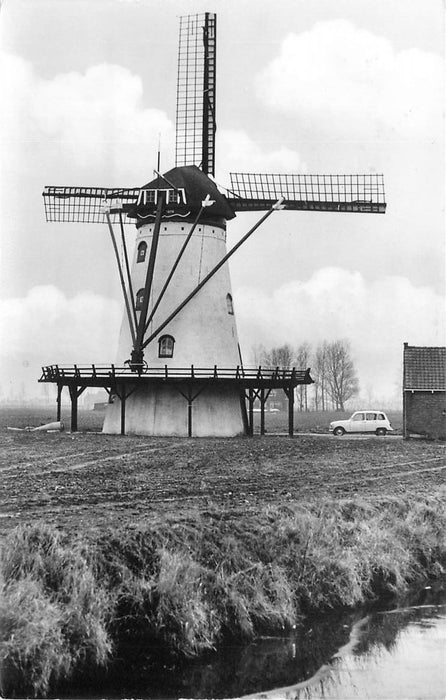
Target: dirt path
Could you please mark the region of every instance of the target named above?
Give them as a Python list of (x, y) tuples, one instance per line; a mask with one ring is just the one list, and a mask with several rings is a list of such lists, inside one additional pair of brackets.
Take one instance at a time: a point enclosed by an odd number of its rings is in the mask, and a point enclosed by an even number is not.
[(370, 437), (347, 440), (326, 436), (297, 435), (294, 439), (269, 435), (263, 438), (215, 439), (191, 439), (124, 437), (85, 433), (10, 433), (2, 430), (0, 466), (0, 535), (19, 523), (41, 520), (69, 528), (97, 528), (120, 523), (129, 524), (170, 514), (179, 518), (190, 510), (207, 509), (215, 505), (234, 512), (254, 511), (262, 504), (276, 505), (299, 500), (311, 500), (326, 497), (344, 498), (356, 495), (367, 497), (413, 494), (417, 499), (437, 489), (446, 479), (446, 448), (444, 444), (418, 440), (406, 441), (393, 437), (380, 438)]

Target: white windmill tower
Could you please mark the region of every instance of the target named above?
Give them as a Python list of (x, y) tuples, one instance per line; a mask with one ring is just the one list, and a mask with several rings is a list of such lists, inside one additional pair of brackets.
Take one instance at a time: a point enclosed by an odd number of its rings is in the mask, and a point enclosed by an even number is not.
[[(180, 204), (171, 208), (162, 201), (157, 203), (159, 216), (151, 214), (153, 207), (149, 206), (145, 215), (142, 205), (138, 209), (136, 246), (130, 272), (134, 293), (136, 318), (134, 347), (129, 365), (138, 369), (150, 368), (171, 376), (172, 381), (141, 384), (128, 400), (126, 418), (127, 432), (161, 435), (188, 435), (188, 416), (185, 410), (185, 399), (194, 403), (194, 435), (232, 435), (244, 433), (243, 417), (240, 408), (240, 387), (213, 383), (204, 388), (199, 384), (186, 386), (175, 381), (175, 374), (199, 375), (203, 369), (217, 367), (217, 371), (241, 365), (228, 264), (224, 263), (200, 291), (183, 305), (191, 291), (198, 287), (226, 254), (226, 219), (235, 216), (228, 204), (206, 175), (194, 165), (172, 169), (165, 177), (148, 184), (143, 191), (152, 191), (159, 198), (179, 198)], [(128, 359), (132, 341), (130, 323), (125, 315), (122, 325), (118, 349), (117, 365), (123, 365)], [(108, 407), (104, 425), (104, 432), (120, 432), (120, 399), (116, 397)], [(165, 320), (179, 308), (169, 323)]]
[[(283, 388), (289, 400), (289, 433), (293, 433), (293, 398), (295, 385), (312, 382), (308, 370), (252, 369), (243, 368), (237, 334), (228, 264), (228, 259), (263, 221), (277, 209), (381, 213), (386, 210), (382, 175), (290, 175), (231, 173), (231, 189), (222, 194), (213, 181), (215, 156), (216, 15), (208, 13), (180, 18), (176, 134), (176, 167), (140, 188), (126, 189), (46, 187), (44, 193), (47, 221), (107, 222), (115, 249), (126, 309), (121, 330), (116, 364), (109, 367), (62, 367), (55, 365), (44, 368), (41, 380), (55, 382), (58, 387), (58, 415), (62, 388), (68, 386), (72, 402), (72, 430), (77, 428), (77, 397), (88, 386), (104, 386), (113, 397), (104, 420), (104, 432), (161, 435), (229, 436), (253, 432), (253, 401), (261, 401), (261, 432), (264, 428), (264, 409), (267, 396), (273, 388)], [(226, 247), (226, 223), (239, 211), (267, 211), (258, 222), (228, 253)], [(135, 223), (137, 232), (133, 263), (129, 262), (122, 224)], [(120, 225), (125, 264), (121, 265), (113, 225)]]

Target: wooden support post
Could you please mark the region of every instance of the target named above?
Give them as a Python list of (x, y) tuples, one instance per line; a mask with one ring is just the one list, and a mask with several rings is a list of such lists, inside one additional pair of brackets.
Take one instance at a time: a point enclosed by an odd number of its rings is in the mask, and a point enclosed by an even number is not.
[(78, 428), (78, 398), (83, 392), (87, 387), (82, 385), (79, 389), (77, 385), (69, 384), (69, 390), (71, 401), (71, 432), (77, 432)]
[(56, 420), (59, 421), (61, 420), (61, 396), (63, 388), (62, 384), (58, 383), (57, 386), (57, 416)]
[(294, 387), (290, 386), (288, 390), (288, 432), (290, 437), (293, 437), (294, 433)]
[(78, 393), (76, 385), (70, 385), (69, 390), (71, 401), (71, 432), (77, 432), (78, 426)]
[(125, 420), (126, 398), (126, 390), (124, 385), (121, 390), (120, 400), (121, 402), (121, 435), (125, 435)]
[(252, 437), (254, 433), (254, 417), (253, 413), (254, 399), (253, 391), (250, 387), (248, 391), (249, 412), (248, 435)]
[(192, 437), (192, 431), (193, 405), (192, 407), (193, 402), (202, 392), (205, 388), (205, 385), (203, 385), (196, 390), (195, 394), (193, 394), (193, 385), (187, 385), (187, 394), (178, 387), (177, 388), (178, 392), (186, 399), (188, 403), (187, 412), (187, 419), (188, 437)]
[(187, 401), (188, 399), (188, 437), (192, 437), (192, 399), (190, 395), (189, 395)]
[(126, 399), (130, 397), (137, 389), (137, 384), (128, 390), (125, 384), (122, 384), (119, 388), (119, 384), (114, 390), (116, 396), (120, 399), (121, 409), (121, 427), (120, 434), (125, 436), (126, 432)]
[(260, 393), (261, 414), (260, 417), (260, 434), (263, 435), (265, 434), (265, 405), (266, 401), (265, 396), (265, 392), (264, 388), (261, 388)]

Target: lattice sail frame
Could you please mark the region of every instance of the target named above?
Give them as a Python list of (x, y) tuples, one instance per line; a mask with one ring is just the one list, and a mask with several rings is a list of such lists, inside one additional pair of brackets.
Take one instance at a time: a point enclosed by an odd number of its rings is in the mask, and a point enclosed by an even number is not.
[[(227, 191), (226, 198), (234, 211), (261, 211), (269, 209), (283, 195), (286, 209), (296, 210), (369, 213), (384, 213), (386, 209), (383, 175), (374, 174), (356, 175), (319, 175), (231, 173), (231, 190)], [(43, 192), (46, 217), (48, 222), (106, 223), (104, 205), (109, 209), (111, 223), (121, 221), (126, 224), (135, 224), (135, 219), (126, 213), (139, 205), (156, 205), (159, 192), (165, 192), (167, 201), (171, 206), (187, 204), (187, 194), (184, 189), (158, 188), (104, 188), (58, 187), (49, 186)]]
[(138, 200), (141, 188), (122, 188), (80, 187), (46, 186), (43, 193), (46, 221), (51, 222), (96, 223), (102, 224), (107, 222), (103, 207), (109, 208), (111, 222), (116, 223), (119, 219), (119, 214), (125, 205), (135, 205)]
[(135, 217), (127, 217), (127, 211), (132, 210), (139, 205), (156, 207), (158, 197), (161, 192), (165, 193), (166, 202), (171, 205), (180, 205), (186, 203), (186, 194), (184, 188), (96, 188), (74, 187), (59, 187), (49, 186), (44, 189), (43, 194), (46, 218), (47, 222), (57, 222), (90, 223), (103, 224), (108, 223), (104, 209), (108, 210), (111, 223), (135, 224)]
[(386, 208), (383, 174), (341, 175), (279, 174), (269, 173), (230, 173), (231, 185), (227, 198), (235, 211), (254, 210), (263, 210), (283, 196), (285, 200), (285, 208), (296, 210), (337, 211), (353, 212), (384, 213)]
[(216, 14), (210, 13), (180, 17), (176, 121), (176, 143), (175, 162), (177, 166), (197, 165), (207, 174), (215, 175), (215, 110), (216, 88)]

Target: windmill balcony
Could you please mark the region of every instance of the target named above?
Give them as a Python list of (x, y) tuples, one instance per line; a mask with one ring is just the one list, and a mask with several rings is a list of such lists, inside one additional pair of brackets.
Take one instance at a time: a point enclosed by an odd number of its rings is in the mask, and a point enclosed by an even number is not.
[[(103, 432), (123, 435), (128, 433), (153, 435), (202, 436), (227, 437), (244, 434), (252, 437), (254, 431), (254, 408), (256, 400), (261, 402), (260, 434), (265, 434), (265, 404), (272, 389), (282, 389), (288, 400), (288, 433), (292, 437), (294, 433), (294, 390), (296, 386), (313, 383), (309, 369), (258, 367), (198, 367), (191, 365), (187, 367), (144, 367), (136, 374), (129, 366), (105, 365), (76, 365), (51, 365), (43, 367), (40, 382), (56, 383), (57, 387), (57, 421), (61, 416), (61, 395), (64, 387), (68, 388), (71, 401), (71, 432), (77, 431), (78, 398), (87, 387), (103, 387), (112, 399), (104, 423)], [(165, 411), (156, 411), (158, 402), (163, 402)]]
[(108, 386), (116, 380), (128, 379), (134, 381), (138, 379), (157, 380), (200, 380), (219, 381), (235, 380), (243, 382), (255, 383), (264, 381), (268, 383), (281, 382), (300, 384), (311, 384), (310, 369), (302, 370), (274, 367), (276, 368), (258, 366), (249, 368), (238, 365), (232, 368), (223, 368), (216, 365), (204, 368), (191, 365), (187, 367), (170, 367), (166, 364), (162, 367), (143, 367), (136, 377), (128, 365), (118, 366), (114, 364), (104, 365), (62, 365), (56, 364), (42, 367), (42, 374), (38, 382), (68, 383), (74, 381), (80, 385), (93, 386)]

